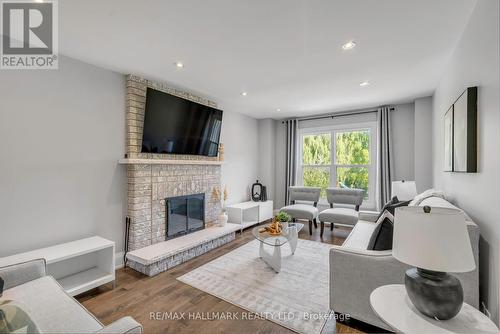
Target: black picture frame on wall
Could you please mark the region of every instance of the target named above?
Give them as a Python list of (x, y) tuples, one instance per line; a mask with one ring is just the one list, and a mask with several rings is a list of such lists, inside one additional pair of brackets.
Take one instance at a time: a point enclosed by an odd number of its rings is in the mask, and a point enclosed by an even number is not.
[(453, 172), (453, 104), (445, 114), (444, 119), (444, 172)]
[(477, 172), (477, 87), (468, 87), (453, 104), (453, 158), (452, 169), (454, 172), (473, 173)]

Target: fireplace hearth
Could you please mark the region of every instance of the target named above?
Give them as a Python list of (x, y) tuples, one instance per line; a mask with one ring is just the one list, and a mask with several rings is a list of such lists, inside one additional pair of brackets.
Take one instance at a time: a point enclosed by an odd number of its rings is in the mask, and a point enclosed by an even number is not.
[(188, 234), (205, 228), (205, 196), (204, 192), (199, 194), (171, 197), (165, 198), (166, 208), (166, 217), (165, 240)]

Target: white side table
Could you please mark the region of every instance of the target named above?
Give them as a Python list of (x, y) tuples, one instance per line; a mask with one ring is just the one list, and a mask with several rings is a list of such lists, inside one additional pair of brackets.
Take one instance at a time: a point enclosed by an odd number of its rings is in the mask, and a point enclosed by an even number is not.
[(407, 295), (404, 285), (400, 284), (382, 286), (374, 290), (370, 296), (370, 304), (375, 313), (389, 326), (396, 332), (409, 334), (414, 333), (418, 334), (423, 333), (473, 333), (477, 334), (492, 333), (500, 333), (499, 330), (491, 320), (478, 310), (468, 304), (464, 303), (462, 308), (458, 315), (450, 320), (440, 321), (427, 317), (419, 312), (413, 305)]

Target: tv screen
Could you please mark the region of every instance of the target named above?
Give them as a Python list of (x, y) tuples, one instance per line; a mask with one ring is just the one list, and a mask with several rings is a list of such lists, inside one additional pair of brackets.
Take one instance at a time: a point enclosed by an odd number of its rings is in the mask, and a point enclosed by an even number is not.
[(142, 148), (142, 153), (155, 153), (176, 154), (199, 155), (213, 157), (217, 156), (222, 120), (222, 111), (169, 94), (149, 88), (147, 90), (143, 133)]

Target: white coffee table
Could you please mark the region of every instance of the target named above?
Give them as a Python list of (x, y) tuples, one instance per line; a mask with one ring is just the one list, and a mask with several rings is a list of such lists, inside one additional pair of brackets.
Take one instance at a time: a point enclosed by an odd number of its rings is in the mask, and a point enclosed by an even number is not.
[[(278, 273), (280, 272), (282, 259), (281, 254), (281, 246), (287, 243), (289, 244), (293, 256), (296, 249), (298, 240), (298, 232), (303, 228), (304, 224), (298, 223), (289, 223), (288, 227), (284, 227), (281, 234), (277, 235), (272, 235), (267, 232), (258, 232), (263, 226), (258, 226), (252, 229), (252, 233), (255, 238), (260, 241), (260, 247), (259, 254), (262, 259), (265, 262)], [(264, 249), (265, 244), (266, 245), (273, 248), (272, 254)]]
[(471, 334), (500, 333), (497, 327), (491, 320), (478, 310), (468, 304), (464, 303), (461, 310), (457, 316), (449, 320), (441, 321), (430, 318), (420, 313), (413, 305), (407, 295), (404, 285), (400, 284), (382, 286), (374, 290), (370, 296), (370, 304), (375, 313), (390, 327), (396, 332), (403, 333), (414, 333), (418, 334), (425, 333), (463, 333)]

